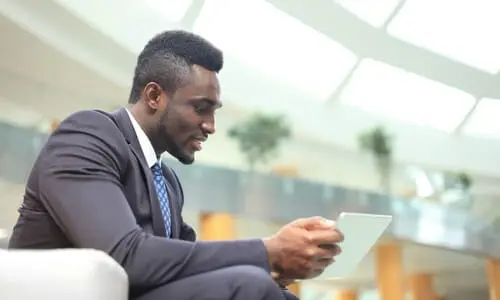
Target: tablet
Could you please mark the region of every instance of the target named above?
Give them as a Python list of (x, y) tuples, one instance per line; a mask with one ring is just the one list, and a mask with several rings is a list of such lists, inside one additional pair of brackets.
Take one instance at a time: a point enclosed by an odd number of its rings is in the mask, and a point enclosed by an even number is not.
[(334, 279), (351, 276), (354, 274), (358, 265), (379, 239), (392, 222), (392, 216), (388, 215), (379, 215), (342, 212), (337, 219), (337, 227), (344, 235), (344, 240), (340, 245), (342, 249), (342, 253), (335, 258), (335, 262), (330, 266), (324, 270), (323, 274), (314, 279), (325, 280)]

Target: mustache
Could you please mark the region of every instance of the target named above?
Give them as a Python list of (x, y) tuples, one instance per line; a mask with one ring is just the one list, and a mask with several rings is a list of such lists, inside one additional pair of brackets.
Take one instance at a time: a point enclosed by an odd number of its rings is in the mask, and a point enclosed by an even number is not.
[(204, 142), (208, 139), (208, 135), (200, 135), (192, 137), (193, 140), (198, 140), (196, 141)]

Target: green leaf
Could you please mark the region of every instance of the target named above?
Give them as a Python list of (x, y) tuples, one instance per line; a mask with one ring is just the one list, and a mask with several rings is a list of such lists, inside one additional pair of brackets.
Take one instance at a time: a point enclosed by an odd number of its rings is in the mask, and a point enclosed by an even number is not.
[(392, 140), (390, 136), (386, 133), (384, 127), (378, 126), (373, 129), (368, 131), (362, 132), (358, 137), (358, 141), (360, 148), (364, 151), (369, 152), (377, 156), (392, 157)]
[(246, 158), (247, 162), (251, 168), (260, 163), (265, 163), (278, 154), (278, 149), (281, 143), (291, 137), (291, 130), (283, 115), (269, 115), (261, 113), (256, 113), (248, 118), (230, 128), (227, 133), (229, 137), (237, 141), (240, 150)]

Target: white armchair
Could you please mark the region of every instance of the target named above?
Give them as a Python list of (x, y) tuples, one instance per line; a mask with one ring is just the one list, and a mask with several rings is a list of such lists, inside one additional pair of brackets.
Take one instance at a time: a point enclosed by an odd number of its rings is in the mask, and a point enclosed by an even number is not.
[(90, 300), (128, 300), (128, 279), (124, 270), (110, 257), (101, 251), (82, 249), (63, 249), (59, 250), (0, 250), (0, 299), (5, 300)]

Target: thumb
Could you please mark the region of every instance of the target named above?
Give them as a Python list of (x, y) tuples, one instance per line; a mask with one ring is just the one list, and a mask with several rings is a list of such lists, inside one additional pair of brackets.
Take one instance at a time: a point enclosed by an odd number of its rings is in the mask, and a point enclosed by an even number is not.
[(314, 217), (298, 219), (292, 222), (292, 226), (299, 228), (308, 229), (330, 229), (334, 228), (335, 224), (335, 222), (324, 218), (322, 217), (316, 216)]
[(271, 272), (271, 278), (272, 276), (273, 280), (275, 280), (279, 279), (280, 275), (280, 274), (274, 271)]

